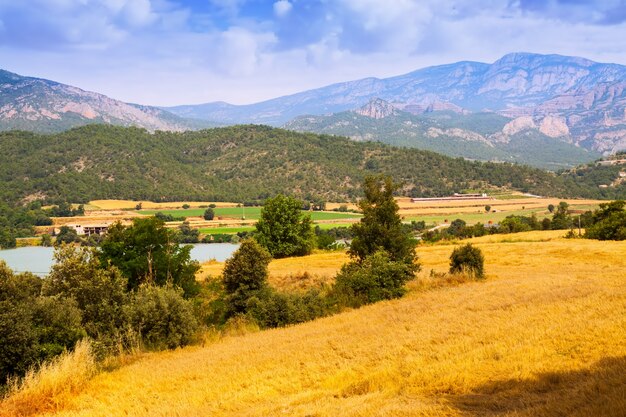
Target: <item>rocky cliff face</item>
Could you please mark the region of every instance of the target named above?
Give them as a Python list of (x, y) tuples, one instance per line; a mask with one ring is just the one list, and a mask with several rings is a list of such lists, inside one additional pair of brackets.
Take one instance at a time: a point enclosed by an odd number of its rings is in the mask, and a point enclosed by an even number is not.
[(21, 76), (0, 70), (0, 130), (20, 129), (44, 132), (57, 131), (80, 125), (97, 122), (117, 125), (142, 127), (152, 131), (157, 130), (180, 131), (190, 127), (187, 121), (166, 111), (153, 107), (128, 104), (97, 93), (85, 91), (78, 88), (46, 80)]
[(355, 113), (368, 117), (375, 119), (381, 119), (398, 113), (398, 110), (392, 105), (384, 100), (377, 98), (373, 98), (365, 105), (355, 111)]
[[(300, 115), (320, 115), (351, 110), (359, 107), (373, 98), (379, 98), (399, 109), (418, 114), (442, 110), (465, 114), (472, 112), (492, 111), (511, 118), (530, 117), (536, 128), (549, 137), (560, 138), (588, 149), (610, 152), (623, 148), (624, 137), (621, 132), (626, 128), (626, 97), (624, 92), (626, 83), (626, 66), (597, 63), (583, 58), (523, 53), (507, 54), (492, 64), (465, 62), (426, 68), (405, 75), (384, 79), (369, 78), (357, 81), (337, 84), (251, 105), (225, 107), (224, 103), (182, 107), (179, 113), (206, 119), (231, 123), (251, 122), (281, 125)], [(602, 139), (595, 138), (600, 132)]]

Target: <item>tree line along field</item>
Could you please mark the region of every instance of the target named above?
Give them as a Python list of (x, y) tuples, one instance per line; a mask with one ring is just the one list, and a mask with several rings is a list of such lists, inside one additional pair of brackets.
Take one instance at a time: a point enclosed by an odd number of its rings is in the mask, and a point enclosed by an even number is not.
[[(399, 213), (405, 222), (424, 220), (429, 225), (450, 222), (458, 218), (470, 224), (481, 223), (497, 223), (510, 215), (519, 215), (528, 216), (535, 214), (539, 220), (552, 215), (547, 209), (550, 204), (557, 206), (560, 201), (566, 201), (574, 212), (596, 209), (602, 200), (563, 199), (551, 198), (530, 198), (513, 194), (504, 194), (488, 200), (465, 201), (461, 200), (447, 201), (433, 201), (412, 203), (409, 198), (398, 197), (396, 200), (400, 208)], [(114, 200), (89, 201), (85, 208), (85, 217), (75, 218), (55, 218), (55, 224), (75, 223), (78, 219), (85, 222), (92, 221), (97, 222), (104, 221), (129, 220), (136, 216), (151, 215), (159, 212), (176, 218), (187, 217), (201, 217), (209, 204), (215, 204), (215, 220), (209, 221), (190, 219), (191, 226), (199, 229), (201, 234), (234, 234), (240, 232), (252, 231), (254, 222), (260, 217), (261, 207), (237, 207), (237, 203), (229, 202), (184, 202), (156, 203), (148, 201)], [(335, 203), (327, 203), (328, 211), (307, 211), (322, 230), (337, 227), (347, 227), (362, 216), (358, 213), (330, 211), (344, 205), (349, 210), (356, 210), (356, 205), (349, 203)], [(136, 204), (141, 204), (143, 210), (136, 210)], [(484, 209), (488, 204), (491, 210), (488, 214)], [(189, 209), (183, 209), (182, 205), (189, 205)], [(240, 220), (245, 215), (246, 221)], [(179, 225), (180, 221), (171, 224)]]
[[(623, 308), (626, 302), (625, 260), (626, 243), (562, 238), (563, 230), (487, 236), (470, 241), (484, 252), (487, 280), (451, 285), (438, 281), (429, 271), (446, 272), (452, 243), (436, 244), (417, 248), (423, 271), (409, 284), (410, 292), (402, 299), (387, 301), (296, 326), (222, 338), (205, 344), (173, 351), (145, 354), (79, 385), (75, 392), (62, 394), (50, 400), (49, 416), (266, 416), (273, 415), (308, 416), (513, 416), (520, 417), (566, 415), (576, 417), (599, 416), (621, 417), (626, 414), (626, 319)], [(13, 416), (10, 401), (0, 405), (0, 416)], [(293, 286), (289, 280), (272, 280), (274, 286)], [(313, 258), (298, 258), (304, 268)]]

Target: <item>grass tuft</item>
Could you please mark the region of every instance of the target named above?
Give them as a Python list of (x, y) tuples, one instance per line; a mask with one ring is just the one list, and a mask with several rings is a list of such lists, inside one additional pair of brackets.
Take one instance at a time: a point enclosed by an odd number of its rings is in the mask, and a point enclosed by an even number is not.
[(36, 369), (32, 369), (21, 379), (16, 379), (10, 382), (9, 394), (0, 404), (0, 416), (28, 416), (45, 412), (52, 412), (64, 408), (67, 402), (81, 390), (96, 372), (95, 358), (89, 341), (83, 340), (78, 343), (73, 351), (64, 353), (50, 362), (46, 362)]

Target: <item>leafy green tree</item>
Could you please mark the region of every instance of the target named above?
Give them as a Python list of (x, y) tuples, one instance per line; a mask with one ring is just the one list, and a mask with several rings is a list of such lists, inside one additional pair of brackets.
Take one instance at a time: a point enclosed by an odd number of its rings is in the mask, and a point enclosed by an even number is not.
[(557, 230), (568, 229), (572, 227), (573, 223), (572, 219), (568, 211), (569, 206), (567, 202), (561, 201), (557, 207), (552, 219), (551, 224), (553, 230)]
[(88, 335), (94, 339), (99, 339), (99, 343), (103, 344), (103, 348), (108, 348), (118, 342), (122, 337), (121, 333), (129, 321), (123, 310), (128, 303), (127, 280), (117, 268), (108, 266), (103, 268), (98, 257), (99, 255), (95, 248), (89, 247), (76, 247), (72, 245), (62, 245), (56, 249), (54, 255), (56, 263), (52, 267), (50, 274), (43, 280), (43, 295), (62, 297), (75, 300), (82, 313), (82, 323)]
[(487, 212), (487, 213), (491, 211), (491, 207), (490, 205), (486, 205), (485, 208), (485, 212)]
[(450, 257), (450, 273), (464, 273), (479, 279), (484, 278), (484, 257), (481, 250), (479, 248), (475, 247), (468, 243), (468, 244), (455, 248)]
[(282, 258), (290, 256), (302, 256), (310, 254), (314, 246), (315, 238), (310, 216), (301, 212), (302, 202), (293, 198), (279, 194), (275, 197), (267, 200), (261, 212), (260, 218), (256, 225), (256, 232), (255, 237), (261, 246), (266, 248), (274, 258)]
[(553, 204), (549, 204), (548, 207), (547, 206), (549, 212), (552, 213), (554, 212), (555, 206)]
[(179, 239), (179, 243), (199, 243), (199, 229), (194, 229), (190, 226), (189, 222), (185, 221), (178, 227)]
[(460, 219), (455, 219), (457, 220), (452, 221), (450, 225), (446, 230), (446, 233), (452, 236), (458, 237), (462, 235), (466, 226), (466, 222), (464, 220)]
[(81, 325), (81, 313), (73, 299), (41, 296), (41, 279), (29, 273), (16, 275), (0, 260), (0, 387), (10, 375), (23, 375), (27, 369), (68, 349), (72, 349), (78, 340), (85, 336), (85, 332)]
[(180, 246), (177, 241), (175, 232), (165, 227), (164, 222), (154, 217), (146, 218), (134, 219), (133, 224), (127, 227), (119, 223), (112, 225), (109, 229), (105, 238), (101, 244), (99, 257), (102, 266), (106, 267), (110, 265), (117, 267), (128, 280), (128, 289), (137, 289), (141, 284), (152, 283), (159, 286), (170, 284), (182, 288), (186, 296), (193, 296), (198, 289), (194, 274), (200, 269), (198, 262), (190, 260), (191, 245)]
[(78, 235), (75, 229), (71, 227), (67, 226), (61, 226), (59, 232), (56, 237), (56, 244), (59, 245), (63, 243), (73, 243), (79, 241)]
[(11, 229), (7, 227), (0, 227), (0, 249), (14, 248), (16, 245), (16, 238)]
[(268, 267), (271, 257), (270, 253), (253, 239), (248, 239), (241, 242), (239, 249), (226, 261), (223, 273), (223, 279), (227, 300), (227, 317), (240, 313), (245, 313), (247, 310), (247, 303), (249, 299), (258, 294), (267, 287)]
[(210, 207), (205, 210), (203, 217), (205, 220), (210, 221), (214, 219), (215, 213), (213, 209), (213, 208)]
[(361, 262), (370, 255), (381, 250), (386, 251), (392, 261), (404, 262), (408, 265), (414, 265), (414, 271), (419, 270), (416, 260), (415, 248), (416, 242), (403, 226), (398, 212), (399, 208), (393, 197), (394, 191), (398, 189), (398, 185), (393, 183), (390, 176), (366, 176), (363, 186), (365, 197), (359, 201), (358, 205), (363, 213), (361, 221), (352, 226), (353, 239), (349, 252), (350, 256)]
[(593, 213), (593, 225), (586, 228), (585, 237), (588, 238), (602, 240), (626, 240), (626, 201), (619, 200), (608, 203), (600, 204), (600, 208)]

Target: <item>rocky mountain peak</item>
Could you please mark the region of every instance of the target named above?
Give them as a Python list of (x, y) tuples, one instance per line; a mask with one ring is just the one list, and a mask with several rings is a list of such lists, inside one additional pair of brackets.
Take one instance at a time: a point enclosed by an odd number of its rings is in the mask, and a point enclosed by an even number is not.
[(376, 119), (381, 119), (398, 113), (398, 109), (388, 102), (382, 99), (378, 98), (372, 98), (368, 103), (355, 111), (358, 114), (368, 117)]

